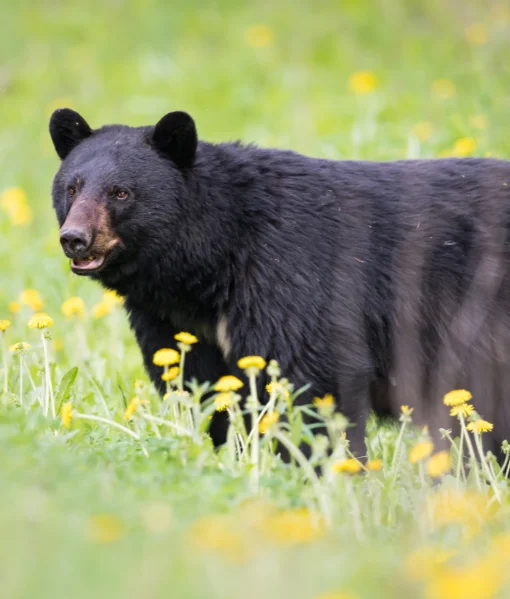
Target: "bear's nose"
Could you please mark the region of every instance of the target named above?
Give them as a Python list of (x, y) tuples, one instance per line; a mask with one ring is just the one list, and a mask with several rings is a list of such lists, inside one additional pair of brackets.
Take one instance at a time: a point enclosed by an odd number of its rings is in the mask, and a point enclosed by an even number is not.
[(81, 254), (89, 247), (90, 241), (90, 237), (85, 230), (76, 228), (65, 228), (60, 233), (60, 242), (65, 252), (68, 257), (73, 257), (74, 254)]

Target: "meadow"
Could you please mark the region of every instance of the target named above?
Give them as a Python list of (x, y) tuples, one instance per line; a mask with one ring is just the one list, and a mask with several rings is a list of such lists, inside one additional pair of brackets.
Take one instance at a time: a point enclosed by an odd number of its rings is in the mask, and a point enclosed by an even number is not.
[[(502, 599), (510, 595), (510, 540), (508, 456), (502, 469), (482, 448), (492, 424), (483, 420), (483, 399), (460, 390), (444, 399), (463, 430), (446, 452), (433, 447), (427, 430), (414, 428), (412, 411), (403, 405), (398, 423), (382, 428), (370, 421), (367, 458), (356, 460), (348, 453), (349, 424), (333, 410), (330, 398), (317, 398), (314, 406), (294, 407), (295, 390), (275, 363), (264, 364), (255, 357), (243, 364), (244, 379), (186, 383), (186, 356), (196, 341), (183, 335), (168, 352), (155, 356), (166, 374), (168, 395), (160, 399), (149, 382), (119, 297), (105, 293), (95, 283), (72, 275), (61, 251), (50, 196), (51, 180), (59, 164), (46, 128), (53, 108), (66, 106), (79, 110), (93, 127), (106, 123), (151, 124), (171, 110), (186, 110), (195, 118), (200, 136), (210, 141), (239, 140), (335, 159), (389, 159), (471, 155), (510, 158), (507, 128), (510, 86), (510, 5), (506, 2), (435, 0), (347, 0), (235, 2), (231, 0), (178, 3), (150, 0), (1, 2), (0, 84), (0, 594), (7, 598), (122, 597), (348, 599)], [(240, 384), (250, 388), (263, 367), (274, 380), (264, 397), (253, 397), (247, 406), (253, 427), (243, 428), (237, 392)], [(228, 410), (232, 425), (228, 445), (215, 453), (206, 433), (210, 415), (217, 409)], [(312, 430), (303, 424), (304, 411), (328, 432), (314, 439), (309, 461), (297, 449), (302, 438), (312, 439)], [(275, 439), (288, 447), (293, 462), (284, 465), (274, 451)]]

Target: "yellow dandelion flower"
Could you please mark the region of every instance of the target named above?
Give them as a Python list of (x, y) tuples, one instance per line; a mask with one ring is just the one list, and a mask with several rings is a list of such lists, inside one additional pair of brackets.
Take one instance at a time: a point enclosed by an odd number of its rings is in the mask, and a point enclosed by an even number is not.
[(27, 204), (21, 204), (12, 212), (10, 216), (12, 224), (16, 226), (25, 226), (31, 223), (33, 219), (33, 213), (31, 207)]
[(277, 393), (279, 389), (280, 386), (279, 383), (275, 383), (271, 382), (270, 383), (266, 385), (266, 389), (267, 393), (272, 394), (273, 392)]
[(443, 401), (444, 405), (449, 406), (455, 406), (463, 404), (468, 402), (472, 399), (472, 395), (469, 391), (465, 390), (455, 390), (451, 391), (444, 396)]
[(484, 115), (473, 115), (469, 120), (469, 124), (474, 128), (480, 129), (482, 130), (487, 128), (489, 123), (487, 117)]
[(225, 411), (232, 405), (232, 396), (231, 392), (222, 392), (217, 395), (214, 400), (214, 406), (218, 412)]
[(73, 403), (69, 401), (63, 404), (61, 411), (61, 420), (64, 427), (69, 428), (70, 428), (71, 423), (73, 414), (72, 404)]
[(186, 345), (191, 345), (197, 343), (198, 341), (197, 337), (189, 333), (185, 332), (181, 332), (177, 334), (174, 337), (177, 341), (185, 344)]
[(417, 463), (427, 458), (432, 454), (434, 446), (431, 441), (423, 441), (418, 443), (409, 451), (409, 462), (413, 464)]
[(101, 318), (111, 313), (115, 306), (120, 304), (125, 300), (114, 291), (109, 291), (104, 293), (103, 299), (94, 306), (92, 310), (93, 317), (97, 319)]
[(8, 320), (0, 320), (0, 332), (4, 332), (11, 326), (11, 322)]
[(90, 517), (88, 524), (88, 530), (89, 538), (94, 542), (100, 544), (110, 543), (119, 540), (124, 534), (124, 527), (121, 521), (116, 516), (108, 514), (100, 514)]
[(70, 298), (63, 303), (61, 309), (64, 316), (69, 317), (82, 317), (85, 313), (85, 304), (82, 298), (76, 296)]
[(498, 596), (503, 585), (505, 572), (496, 559), (482, 558), (476, 562), (463, 566), (451, 567), (444, 567), (431, 578), (426, 587), (426, 597), (432, 599), (493, 599)]
[(441, 99), (448, 99), (452, 97), (456, 94), (456, 87), (454, 83), (448, 79), (444, 78), (436, 80), (432, 83), (432, 91), (435, 96)]
[(348, 82), (348, 87), (350, 91), (358, 95), (362, 95), (371, 93), (378, 87), (379, 83), (378, 79), (375, 74), (369, 71), (359, 71), (350, 75)]
[(472, 432), (476, 432), (480, 434), (493, 431), (493, 424), (486, 421), (482, 419), (472, 422), (467, 425), (467, 429)]
[(477, 144), (474, 138), (470, 137), (464, 137), (456, 140), (453, 147), (451, 152), (452, 156), (461, 157), (469, 156), (476, 150)]
[(474, 407), (470, 404), (465, 403), (457, 406), (452, 407), (451, 411), (450, 412), (450, 416), (457, 417), (461, 415), (465, 418), (469, 416), (474, 410)]
[(53, 320), (48, 314), (40, 312), (35, 314), (29, 319), (28, 324), (29, 328), (33, 328), (42, 329), (50, 327), (53, 325)]
[(419, 141), (425, 141), (431, 138), (434, 132), (434, 126), (429, 122), (420, 122), (415, 125), (412, 129), (412, 134), (417, 137)]
[(9, 311), (13, 314), (19, 313), (21, 309), (21, 305), (19, 302), (13, 301), (9, 303), (8, 307)]
[(237, 364), (240, 369), (246, 370), (250, 368), (254, 368), (260, 370), (266, 367), (266, 361), (262, 357), (258, 356), (247, 356), (240, 359)]
[(164, 348), (155, 352), (153, 358), (153, 363), (158, 366), (166, 366), (174, 364), (179, 362), (180, 356), (176, 350), (168, 348)]
[(30, 349), (30, 344), (23, 342), (19, 342), (14, 344), (10, 347), (10, 352), (17, 353), (17, 354), (24, 353)]
[(268, 25), (262, 24), (257, 24), (248, 28), (245, 33), (245, 39), (248, 45), (255, 48), (259, 48), (266, 47), (272, 44), (274, 38), (274, 34), (272, 29)]
[(325, 394), (323, 398), (318, 397), (314, 397), (313, 402), (313, 404), (317, 407), (333, 407), (335, 403), (333, 395), (328, 393), (329, 394)]
[(105, 292), (103, 296), (103, 301), (112, 306), (122, 304), (124, 300), (124, 298), (119, 295), (118, 295), (116, 291), (108, 290), (110, 291)]
[(361, 471), (362, 467), (361, 463), (357, 460), (352, 458), (348, 458), (334, 463), (331, 468), (334, 473), (340, 473), (355, 474)]
[(320, 516), (303, 507), (284, 510), (268, 517), (263, 525), (263, 529), (267, 537), (274, 542), (281, 545), (294, 545), (312, 542), (324, 534), (324, 521)]
[(439, 478), (443, 476), (449, 472), (451, 468), (451, 460), (450, 455), (448, 451), (442, 451), (433, 455), (429, 460), (427, 464), (427, 471), (428, 475), (434, 478)]
[(281, 383), (272, 383), (272, 382), (266, 385), (266, 390), (270, 395), (274, 391), (276, 395), (277, 395), (286, 399), (289, 399), (290, 395), (289, 390), (284, 387)]
[(43, 307), (43, 301), (40, 294), (37, 290), (33, 289), (26, 289), (21, 293), (20, 298), (21, 303), (28, 306), (33, 310), (37, 312), (41, 311)]
[(0, 206), (7, 210), (9, 204), (15, 203), (20, 204), (27, 202), (27, 197), (25, 191), (19, 187), (12, 187), (4, 190), (0, 195)]
[(12, 224), (16, 226), (21, 226), (28, 225), (32, 220), (33, 216), (32, 211), (28, 203), (26, 195), (22, 188), (14, 187), (3, 191), (0, 195), (0, 206), (8, 216)]
[(97, 319), (105, 316), (109, 314), (112, 310), (112, 304), (109, 303), (103, 300), (94, 305), (92, 312), (94, 318)]
[(486, 29), (484, 25), (480, 23), (475, 23), (465, 28), (465, 38), (467, 42), (471, 45), (477, 46), (485, 44), (487, 40), (487, 33)]
[(141, 401), (138, 397), (134, 397), (130, 402), (128, 406), (125, 411), (124, 418), (126, 420), (131, 420), (131, 419), (134, 415), (138, 407), (141, 403)]
[(245, 548), (242, 537), (239, 533), (238, 527), (228, 516), (218, 515), (213, 515), (199, 518), (190, 530), (190, 539), (193, 545), (202, 551), (210, 551), (227, 559), (237, 562), (240, 558), (244, 557), (245, 552)]
[(259, 424), (259, 432), (262, 434), (266, 434), (270, 428), (278, 422), (280, 417), (278, 412), (273, 411), (263, 416)]
[(402, 405), (401, 407), (401, 411), (402, 415), (407, 416), (411, 416), (414, 410), (414, 408), (409, 408), (409, 406), (407, 405)]
[(235, 391), (241, 388), (245, 384), (241, 380), (234, 376), (228, 375), (220, 378), (213, 387), (215, 391), (223, 392), (226, 391)]
[(382, 469), (382, 460), (380, 459), (375, 459), (373, 460), (368, 460), (365, 465), (366, 470), (371, 471), (378, 471)]
[(405, 571), (408, 578), (419, 581), (428, 579), (437, 573), (441, 571), (442, 567), (451, 559), (455, 556), (456, 552), (452, 550), (446, 550), (440, 547), (432, 545), (426, 545), (415, 550), (409, 555), (405, 561)]
[(434, 528), (439, 529), (453, 525), (462, 527), (464, 538), (472, 538), (479, 533), (483, 526), (497, 513), (499, 504), (490, 504), (488, 497), (481, 492), (470, 490), (440, 489), (438, 492), (428, 498), (426, 508), (431, 517)]
[(161, 375), (161, 379), (166, 382), (172, 381), (172, 380), (176, 379), (179, 374), (180, 370), (179, 366), (175, 366), (171, 368), (166, 372), (165, 372)]

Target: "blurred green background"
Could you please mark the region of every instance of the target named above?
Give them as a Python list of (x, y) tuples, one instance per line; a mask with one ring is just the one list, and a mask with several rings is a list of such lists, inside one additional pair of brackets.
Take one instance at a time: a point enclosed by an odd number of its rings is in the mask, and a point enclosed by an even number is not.
[[(118, 384), (127, 388), (143, 374), (139, 352), (120, 312), (106, 324), (102, 319), (87, 320), (88, 363), (72, 328), (59, 312), (63, 300), (80, 294), (90, 310), (103, 293), (95, 283), (72, 276), (58, 243), (58, 233), (50, 197), (51, 180), (59, 164), (47, 131), (48, 118), (55, 107), (69, 106), (81, 113), (93, 127), (115, 122), (133, 125), (152, 124), (168, 111), (185, 109), (195, 117), (200, 137), (212, 141), (236, 140), (293, 149), (310, 155), (331, 158), (389, 159), (459, 155), (510, 157), (510, 3), (485, 0), (312, 0), (204, 1), (171, 2), (160, 0), (0, 1), (2, 28), (0, 47), (0, 317), (13, 319), (9, 341), (32, 340), (26, 328), (26, 312), (9, 314), (9, 306), (25, 288), (37, 288), (55, 321), (53, 349), (58, 376), (77, 363), (84, 372), (77, 386), (85, 404), (97, 390), (88, 377), (93, 371), (108, 400), (118, 401)], [(151, 465), (119, 442), (109, 446), (103, 432), (92, 432), (77, 445), (69, 445), (35, 416), (27, 417), (1, 406), (0, 420), (0, 594), (6, 597), (138, 597), (291, 597), (309, 599), (338, 580), (352, 580), (361, 597), (408, 597), (410, 590), (391, 575), (414, 532), (401, 524), (399, 550), (386, 552), (389, 537), (396, 548), (396, 536), (383, 530), (370, 549), (349, 551), (349, 522), (342, 523), (334, 537), (309, 553), (305, 550), (288, 557), (269, 553), (238, 574), (216, 563), (196, 565), (181, 545), (176, 530), (199, 514), (228, 509), (247, 494), (246, 481), (220, 473), (209, 458), (186, 469), (163, 450), (152, 458)], [(116, 513), (123, 523), (109, 526), (116, 548), (87, 541), (88, 519), (98, 513)], [(295, 501), (296, 481), (275, 480), (273, 494), (281, 493), (283, 504)]]
[[(0, 44), (0, 190), (16, 185), (24, 189), (35, 217), (29, 227), (12, 228), (7, 218), (1, 216), (0, 261), (18, 266), (7, 269), (9, 283), (1, 286), (0, 307), (24, 287), (51, 283), (57, 297), (69, 283), (57, 243), (55, 223), (50, 204), (50, 184), (58, 163), (46, 130), (51, 109), (64, 105), (78, 110), (94, 126), (115, 122), (137, 125), (154, 123), (166, 112), (180, 108), (194, 115), (201, 137), (213, 141), (239, 139), (264, 145), (287, 147), (316, 156), (335, 158), (393, 159), (414, 156), (430, 157), (449, 152), (459, 138), (475, 138), (477, 155), (509, 156), (510, 142), (506, 125), (510, 107), (509, 2), (438, 0), (325, 0), (295, 2), (291, 0), (166, 2), (157, 0), (29, 1), (1, 1), (3, 28)], [(373, 92), (359, 95), (348, 88), (349, 76), (367, 70), (377, 79)], [(411, 135), (416, 124), (425, 122), (430, 126), (419, 131), (421, 139)]]

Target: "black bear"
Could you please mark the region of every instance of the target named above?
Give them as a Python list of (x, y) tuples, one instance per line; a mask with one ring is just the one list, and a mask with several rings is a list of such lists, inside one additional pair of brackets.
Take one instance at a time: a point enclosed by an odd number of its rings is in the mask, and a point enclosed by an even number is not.
[[(401, 402), (414, 408), (416, 422), (430, 424), (431, 432), (451, 424), (442, 394), (457, 387), (471, 389), (480, 412), (494, 423), (497, 443), (509, 432), (510, 405), (505, 396), (510, 387), (510, 278), (509, 274), (510, 163), (492, 159), (406, 160), (393, 162), (332, 161), (307, 157), (291, 152), (234, 143), (213, 144), (198, 140), (194, 120), (184, 112), (170, 112), (155, 125), (137, 128), (112, 124), (93, 130), (77, 112), (60, 108), (50, 120), (51, 137), (62, 163), (53, 182), (53, 202), (61, 229), (61, 244), (75, 274), (87, 275), (125, 297), (125, 305), (153, 383), (161, 387), (161, 370), (151, 363), (154, 351), (172, 345), (174, 333), (185, 329), (201, 339), (191, 355), (186, 377), (212, 381), (226, 373), (235, 373), (238, 358), (254, 354), (278, 361), (284, 374), (297, 386), (312, 385), (301, 401), (330, 392), (336, 397), (340, 409), (356, 426), (351, 435), (354, 450), (362, 453), (365, 421), (370, 411), (397, 416)], [(224, 423), (214, 425), (212, 434), (218, 444), (224, 437)]]

